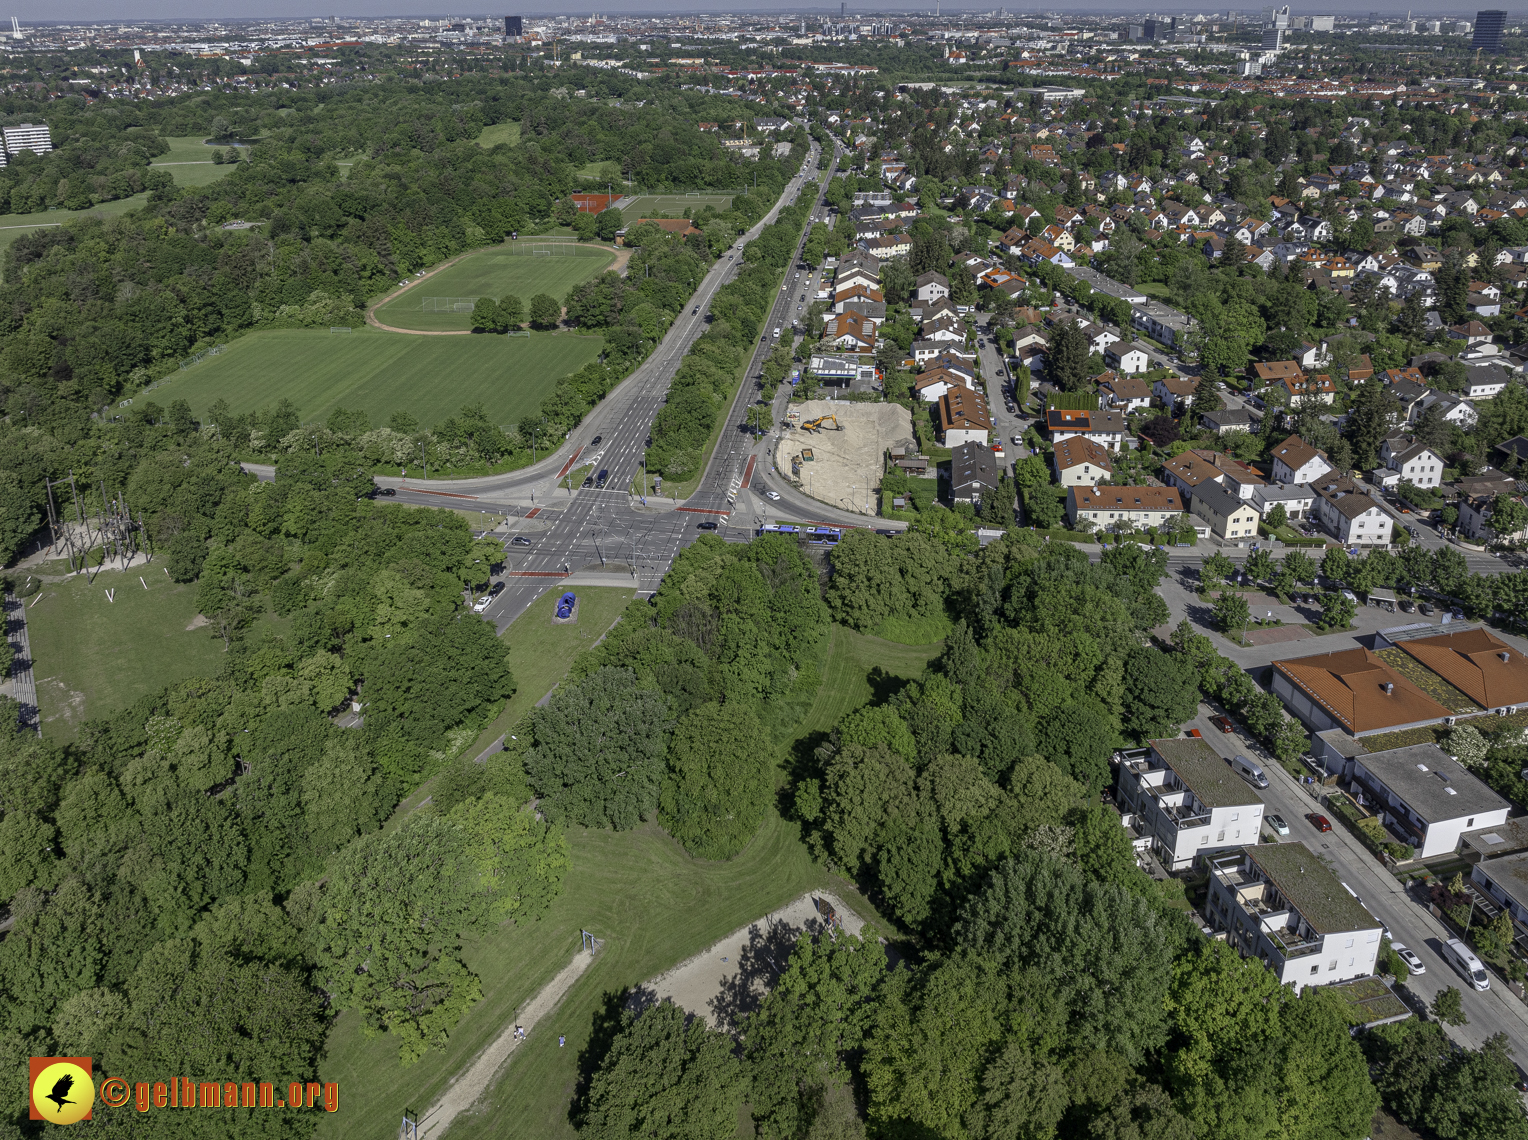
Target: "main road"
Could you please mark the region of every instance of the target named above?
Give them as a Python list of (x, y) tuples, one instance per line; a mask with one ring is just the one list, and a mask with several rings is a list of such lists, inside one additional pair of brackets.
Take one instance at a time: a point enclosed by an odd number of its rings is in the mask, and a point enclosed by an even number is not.
[[(776, 205), (711, 268), (651, 356), (600, 402), (559, 447), (530, 467), (505, 475), (422, 484), (399, 478), (378, 478), (378, 485), (392, 491), (395, 500), (461, 508), (516, 518), (515, 532), (526, 545), (509, 544), (503, 591), (486, 612), (501, 631), (544, 592), (575, 573), (617, 566), (610, 579), (621, 573), (639, 590), (653, 591), (679, 549), (695, 538), (697, 521), (725, 518), (741, 462), (752, 440), (742, 428), (760, 358), (769, 351), (782, 302), (777, 299), (744, 380), (730, 408), (722, 434), (696, 492), (683, 504), (647, 503), (629, 491), (640, 472), (653, 420), (665, 401), (672, 378), (695, 340), (705, 331), (709, 307), (717, 291), (740, 272), (743, 246), (755, 237), (819, 175), (820, 148), (814, 140), (800, 172), (787, 185)], [(589, 465), (608, 474), (603, 487), (559, 487), (561, 477)], [(819, 207), (828, 182), (824, 177), (815, 197)], [(836, 146), (828, 177), (838, 160)], [(799, 262), (800, 242), (791, 263)]]

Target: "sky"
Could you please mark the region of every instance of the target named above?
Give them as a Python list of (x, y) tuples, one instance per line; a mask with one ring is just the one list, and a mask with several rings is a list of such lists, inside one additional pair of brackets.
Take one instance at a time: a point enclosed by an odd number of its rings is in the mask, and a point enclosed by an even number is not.
[[(363, 0), (347, 4), (332, 0), (50, 0), (47, 19), (60, 22), (132, 22), (136, 20), (283, 17), (416, 16), (420, 18), (465, 17), (512, 14), (497, 10), (490, 13), (465, 8), (436, 12), (418, 12), (416, 0)], [(651, 0), (603, 0), (589, 10), (625, 14), (756, 12), (837, 14), (837, 5), (791, 8), (756, 3), (720, 4), (703, 0), (677, 0), (656, 9)], [(1375, 12), (1399, 16), (1410, 10), (1414, 16), (1473, 19), (1473, 10), (1463, 11), (1461, 6), (1432, 12), (1365, 0), (1335, 0), (1320, 7), (1307, 9), (1290, 5), (1294, 14), (1360, 15)], [(1049, 11), (1113, 14), (1140, 14), (1140, 10), (1120, 6), (1118, 2), (1110, 4), (1062, 3), (1009, 6), (1005, 11), (1015, 14)], [(929, 3), (896, 3), (883, 0), (873, 5), (850, 5), (851, 14), (867, 17), (877, 12), (932, 12)], [(1231, 7), (1200, 4), (1183, 8), (1162, 7), (1161, 15), (1227, 13)], [(528, 16), (568, 14), (569, 7), (550, 10), (521, 9), (520, 14)], [(1248, 15), (1259, 15), (1262, 6), (1237, 9)], [(970, 12), (997, 10), (967, 6)], [(962, 10), (948, 5), (941, 12)]]

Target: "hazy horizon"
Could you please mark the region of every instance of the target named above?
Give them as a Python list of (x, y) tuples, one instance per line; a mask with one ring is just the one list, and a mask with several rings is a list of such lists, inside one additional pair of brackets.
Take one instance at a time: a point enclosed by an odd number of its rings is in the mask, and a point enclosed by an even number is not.
[[(140, 0), (132, 3), (132, 14), (123, 13), (123, 3), (104, 0), (56, 0), (57, 7), (48, 23), (94, 22), (113, 24), (171, 20), (209, 20), (308, 19), (335, 16), (342, 19), (391, 18), (439, 19), (452, 16), (460, 18), (519, 14), (532, 19), (569, 14), (569, 10), (497, 9), (491, 12), (465, 7), (436, 12), (419, 12), (406, 0), (393, 4), (377, 0), (349, 6), (340, 4), (317, 8), (300, 0), (276, 0), (266, 5), (245, 0)], [(1186, 7), (1163, 6), (1143, 10), (1109, 4), (1058, 3), (1046, 5), (941, 6), (943, 15), (978, 14), (1004, 8), (1009, 18), (1052, 11), (1069, 14), (1130, 15), (1156, 11), (1169, 15), (1240, 11), (1244, 15), (1259, 15), (1263, 6), (1219, 7), (1205, 3)], [(790, 7), (679, 2), (659, 9), (641, 0), (624, 3), (614, 0), (578, 10), (579, 16), (594, 11), (623, 16), (648, 16), (708, 14), (838, 14), (837, 5)], [(1295, 15), (1328, 14), (1351, 16), (1374, 12), (1389, 18), (1411, 12), (1414, 17), (1474, 18), (1475, 8), (1442, 10), (1370, 3), (1339, 2), (1319, 7), (1291, 6)], [(882, 3), (848, 6), (852, 15), (932, 13), (933, 5)], [(1509, 18), (1520, 14), (1508, 7)]]

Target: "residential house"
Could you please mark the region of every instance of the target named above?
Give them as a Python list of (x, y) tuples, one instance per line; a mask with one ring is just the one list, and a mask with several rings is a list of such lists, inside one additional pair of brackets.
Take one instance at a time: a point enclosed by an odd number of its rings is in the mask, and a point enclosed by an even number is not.
[(1092, 489), (1073, 485), (1068, 491), (1067, 516), (1074, 526), (1080, 518), (1090, 519), (1101, 530), (1110, 530), (1125, 524), (1132, 524), (1139, 528), (1155, 527), (1167, 522), (1183, 512), (1183, 504), (1179, 492), (1173, 488), (1137, 486), (1105, 486)]
[(1137, 375), (1124, 375), (1110, 370), (1095, 378), (1103, 405), (1127, 413), (1150, 406), (1152, 395), (1151, 387)]
[(920, 340), (953, 343), (965, 343), (966, 333), (964, 324), (958, 320), (939, 318), (934, 320), (924, 322), (920, 330)]
[(1361, 485), (1346, 477), (1332, 480), (1317, 480), (1312, 485), (1316, 493), (1315, 516), (1325, 529), (1345, 545), (1388, 545), (1391, 540), (1392, 518)]
[(974, 377), (946, 367), (933, 367), (919, 374), (914, 382), (914, 391), (922, 401), (932, 403), (955, 388), (975, 389)]
[(1303, 374), (1297, 378), (1288, 376), (1279, 382), (1287, 394), (1289, 406), (1294, 407), (1307, 400), (1324, 405), (1330, 405), (1335, 401), (1336, 388), (1331, 376), (1326, 374)]
[(949, 281), (945, 276), (939, 273), (930, 271), (923, 274), (916, 279), (912, 297), (920, 301), (931, 302), (951, 295)]
[(1381, 817), (1383, 823), (1410, 843), (1420, 859), (1454, 854), (1463, 832), (1505, 824), (1511, 805), (1434, 743), (1426, 743), (1360, 755), (1353, 758), (1350, 791), (1363, 808)]
[[(1479, 543), (1501, 542), (1508, 543), (1520, 543), (1528, 540), (1528, 526), (1507, 534), (1499, 534), (1491, 525), (1496, 496), (1461, 497), (1457, 502), (1458, 516), (1457, 526), (1460, 534), (1471, 541)], [(1521, 496), (1512, 495), (1519, 503), (1523, 502)]]
[(963, 443), (988, 443), (993, 425), (985, 397), (978, 391), (962, 388), (955, 388), (941, 396), (936, 403), (938, 431), (944, 446), (952, 449)]
[(1205, 449), (1192, 449), (1165, 461), (1162, 470), (1163, 481), (1183, 492), (1185, 501), (1190, 500), (1202, 484), (1211, 483), (1226, 485), (1236, 498), (1250, 498), (1253, 487), (1264, 484), (1264, 479), (1251, 466), (1227, 454)]
[(1214, 481), (1207, 480), (1197, 487), (1190, 503), (1190, 512), (1208, 524), (1213, 534), (1225, 541), (1242, 542), (1257, 537), (1260, 514), (1251, 504)]
[(1466, 362), (1466, 376), (1462, 396), (1470, 400), (1489, 399), (1499, 394), (1512, 379), (1511, 371), (1500, 362), (1489, 361), (1480, 363)]
[(1053, 445), (1069, 436), (1084, 435), (1109, 451), (1117, 451), (1129, 433), (1125, 415), (1119, 411), (1103, 409), (1096, 410), (1049, 409), (1046, 414), (1047, 420), (1047, 431)]
[(1170, 373), (1155, 380), (1152, 385), (1153, 394), (1171, 414), (1191, 406), (1198, 386), (1198, 378), (1180, 376), (1174, 373)]
[(873, 353), (876, 341), (876, 323), (856, 312), (850, 311), (830, 317), (826, 323), (823, 340), (842, 350)]
[(1397, 473), (1401, 480), (1419, 488), (1438, 487), (1442, 481), (1444, 462), (1435, 450), (1424, 444), (1415, 442), (1413, 437), (1388, 438), (1381, 443), (1380, 458), (1387, 468)]
[(1297, 435), (1292, 435), (1272, 450), (1272, 473), (1275, 482), (1287, 484), (1310, 484), (1335, 469), (1323, 452), (1308, 445)]
[(1265, 520), (1276, 505), (1284, 505), (1286, 518), (1296, 520), (1308, 518), (1313, 508), (1315, 495), (1308, 485), (1282, 484), (1275, 483), (1254, 487), (1249, 500)]
[(1120, 342), (1122, 338), (1117, 334), (1097, 324), (1090, 322), (1081, 322), (1079, 327), (1089, 345), (1091, 352), (1105, 353), (1110, 346)]
[(1260, 959), (1279, 981), (1297, 991), (1308, 985), (1321, 985), (1368, 977), (1375, 973), (1383, 927), (1343, 885), (1334, 872), (1301, 842), (1245, 845), (1238, 853), (1211, 859), (1205, 917), (1215, 929), (1226, 933), (1226, 943), (1245, 957)]
[(1282, 700), (1291, 713), (1316, 733), (1338, 728), (1353, 737), (1437, 723), (1453, 714), (1373, 651), (1358, 645), (1351, 649), (1274, 662), (1271, 691)]
[(1148, 749), (1128, 754), (1118, 767), (1117, 802), (1122, 814), (1137, 834), (1148, 842), (1152, 855), (1169, 871), (1187, 870), (1202, 858), (1257, 840), (1264, 811), (1264, 800), (1201, 738), (1150, 740)]
[(1247, 432), (1253, 430), (1258, 421), (1251, 410), (1244, 408), (1237, 409), (1224, 409), (1202, 413), (1200, 419), (1203, 426), (1219, 435), (1223, 435), (1235, 431)]
[(983, 498), (997, 490), (999, 478), (999, 462), (991, 449), (981, 442), (966, 442), (955, 446), (952, 451), (950, 495), (952, 502), (979, 506)]
[(1490, 341), (1492, 336), (1490, 329), (1478, 320), (1472, 319), (1461, 324), (1448, 327), (1448, 335), (1451, 339), (1462, 340), (1468, 345)]
[(1059, 484), (1064, 487), (1077, 486), (1096, 487), (1099, 482), (1112, 476), (1112, 463), (1108, 451), (1085, 436), (1069, 436), (1056, 443), (1052, 450), (1052, 460)]
[(1105, 360), (1116, 370), (1123, 373), (1138, 373), (1147, 371), (1150, 367), (1150, 358), (1146, 349), (1137, 342), (1119, 342), (1108, 345), (1104, 353)]

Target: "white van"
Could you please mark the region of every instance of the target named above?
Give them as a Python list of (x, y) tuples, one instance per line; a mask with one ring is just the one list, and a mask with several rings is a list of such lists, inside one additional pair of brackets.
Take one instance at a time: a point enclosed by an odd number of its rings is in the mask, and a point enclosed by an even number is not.
[(1269, 788), (1269, 781), (1258, 764), (1241, 755), (1237, 755), (1232, 760), (1232, 767), (1235, 772), (1254, 786), (1258, 788)]
[(1487, 991), (1490, 987), (1489, 977), (1481, 961), (1462, 941), (1456, 938), (1447, 940), (1442, 947), (1442, 955), (1470, 984), (1476, 991)]

